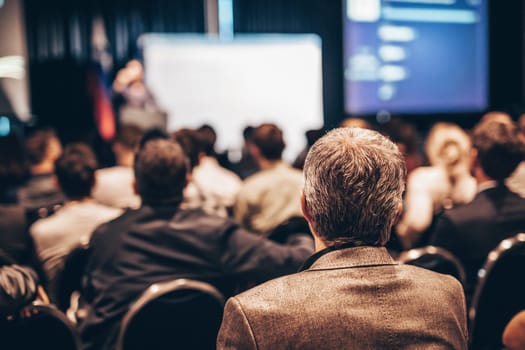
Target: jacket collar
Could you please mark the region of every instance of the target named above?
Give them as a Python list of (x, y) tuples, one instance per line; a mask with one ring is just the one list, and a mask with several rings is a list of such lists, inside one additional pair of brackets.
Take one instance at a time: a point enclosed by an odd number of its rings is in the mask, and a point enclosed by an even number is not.
[(332, 246), (317, 252), (308, 259), (299, 271), (310, 270), (318, 270), (346, 268), (372, 266), (389, 265), (397, 265), (385, 247), (361, 246), (355, 246), (352, 244), (344, 244), (336, 246)]

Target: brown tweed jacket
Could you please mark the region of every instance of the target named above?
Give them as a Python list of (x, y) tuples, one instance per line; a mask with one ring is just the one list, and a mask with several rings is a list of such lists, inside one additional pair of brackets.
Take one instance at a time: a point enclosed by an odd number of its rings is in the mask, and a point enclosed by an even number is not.
[(316, 254), (317, 258), (306, 271), (272, 280), (232, 298), (226, 304), (224, 316), (217, 342), (217, 349), (259, 349), (263, 350), (290, 349), (467, 349), (466, 311), (462, 287), (454, 278), (408, 265), (398, 265), (384, 248), (368, 247), (356, 247), (329, 251), (324, 254)]

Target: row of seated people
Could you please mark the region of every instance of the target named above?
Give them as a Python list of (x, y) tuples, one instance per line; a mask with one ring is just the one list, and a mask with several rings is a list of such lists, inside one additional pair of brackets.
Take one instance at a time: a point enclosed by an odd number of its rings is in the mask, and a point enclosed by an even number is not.
[[(96, 325), (84, 326), (83, 333), (88, 338), (94, 334), (99, 334), (100, 338), (96, 341), (107, 341), (109, 345), (114, 341), (116, 329), (115, 319), (119, 318), (132, 300), (137, 297), (137, 293), (146, 286), (146, 281), (153, 282), (158, 279), (159, 274), (165, 278), (172, 277), (173, 271), (167, 271), (165, 266), (167, 255), (178, 261), (184, 261), (184, 256), (188, 254), (186, 249), (195, 246), (196, 242), (190, 237), (202, 235), (202, 232), (188, 237), (189, 241), (175, 242), (164, 241), (171, 247), (180, 247), (178, 254), (171, 249), (160, 249), (155, 242), (150, 242), (146, 237), (156, 237), (156, 233), (167, 230), (163, 222), (171, 222), (169, 230), (176, 230), (177, 228), (173, 221), (180, 223), (179, 232), (191, 232), (190, 222), (194, 222), (195, 227), (198, 231), (209, 229), (216, 233), (217, 229), (229, 238), (228, 243), (232, 243), (231, 232), (234, 228), (219, 227), (208, 217), (211, 212), (216, 219), (227, 215), (228, 202), (217, 200), (216, 195), (202, 195), (207, 191), (202, 191), (198, 186), (198, 177), (194, 174), (200, 165), (198, 161), (209, 155), (202, 149), (196, 152), (191, 150), (200, 147), (195, 145), (195, 131), (187, 130), (182, 130), (172, 136), (182, 148), (189, 159), (188, 166), (191, 170), (192, 180), (187, 179), (186, 170), (183, 175), (170, 172), (169, 168), (164, 168), (165, 172), (160, 172), (149, 169), (143, 175), (142, 179), (138, 176), (141, 169), (140, 164), (126, 165), (129, 172), (136, 177), (136, 190), (143, 205), (136, 211), (126, 211), (122, 214), (122, 209), (108, 208), (111, 212), (104, 210), (108, 217), (98, 213), (89, 219), (89, 213), (98, 211), (92, 207), (100, 205), (91, 199), (90, 192), (94, 186), (94, 195), (100, 178), (95, 179), (96, 161), (86, 146), (74, 145), (67, 148), (62, 156), (57, 159), (55, 171), (63, 192), (69, 199), (64, 207), (54, 215), (49, 218), (40, 220), (34, 224), (31, 230), (32, 236), (37, 243), (37, 249), (41, 258), (43, 256), (38, 247), (45, 246), (46, 242), (57, 245), (57, 238), (46, 237), (43, 244), (39, 243), (38, 236), (47, 236), (43, 234), (38, 234), (39, 230), (47, 224), (50, 229), (43, 232), (49, 231), (60, 232), (55, 229), (69, 227), (60, 233), (72, 236), (71, 231), (81, 233), (75, 238), (77, 246), (79, 241), (87, 242), (93, 231), (98, 225), (115, 217), (120, 217), (105, 226), (100, 227), (96, 232), (106, 232), (93, 235), (90, 246), (94, 251), (98, 251), (99, 266), (95, 263), (97, 259), (91, 257), (88, 266), (88, 272), (91, 263), (96, 282), (90, 285), (88, 277), (84, 290), (88, 300), (93, 305), (98, 302), (108, 308), (108, 314), (104, 314), (103, 310), (97, 310), (98, 319), (92, 320)], [(301, 173), (293, 170), (283, 164), (280, 155), (284, 146), (280, 132), (274, 125), (263, 125), (255, 130), (255, 136), (259, 130), (263, 142), (255, 142), (252, 146), (252, 153), (257, 160), (258, 165), (263, 169), (260, 173), (247, 179), (245, 183), (239, 185), (239, 189), (233, 200), (233, 214), (238, 223), (247, 228), (262, 235), (266, 234), (280, 222), (285, 221), (279, 216), (286, 213), (285, 217), (295, 216), (305, 212), (305, 208), (300, 206), (300, 201), (296, 200), (303, 187), (303, 181)], [(278, 256), (280, 251), (277, 247), (270, 247), (270, 242), (250, 233), (236, 243), (240, 246), (228, 247), (239, 256), (231, 256), (232, 252), (228, 250), (226, 256), (221, 257), (215, 264), (226, 263), (231, 264), (228, 278), (236, 282), (232, 289), (230, 281), (216, 281), (218, 271), (197, 274), (200, 279), (211, 280), (217, 285), (226, 296), (230, 296), (251, 285), (276, 276), (292, 272), (312, 251), (307, 248), (307, 244), (303, 244), (301, 248), (288, 249), (282, 251), (284, 255)], [(502, 143), (502, 138), (506, 138), (503, 143), (511, 145), (511, 161), (521, 160), (523, 150), (519, 148), (514, 140), (507, 138), (514, 135), (511, 129), (512, 124), (492, 121), (485, 129), (481, 128), (478, 132), (485, 143), (477, 146), (479, 150), (488, 152), (493, 158), (493, 149), (485, 150), (479, 149), (483, 147), (494, 148), (494, 144)], [(127, 288), (117, 290), (115, 295), (106, 295), (97, 301), (97, 294), (101, 291), (107, 292), (107, 287), (115, 282), (111, 277), (96, 275), (104, 268), (109, 269), (108, 273), (124, 275), (138, 271), (145, 272), (151, 279), (141, 280), (141, 283), (131, 281), (123, 285)], [(335, 223), (326, 222), (326, 217), (314, 217), (323, 225), (330, 226), (343, 223), (338, 220), (344, 221), (346, 213), (343, 211), (351, 211), (347, 206), (356, 206), (355, 202), (348, 202), (349, 190), (341, 192), (342, 198), (335, 197), (333, 204), (344, 217), (336, 220), (331, 216)], [(158, 161), (155, 157), (159, 158), (172, 156), (174, 160), (174, 149), (171, 154), (162, 154), (169, 149), (171, 141), (160, 139), (154, 143), (144, 142), (139, 148), (139, 155), (137, 159), (141, 160), (140, 151), (146, 152), (146, 145), (159, 143), (163, 146), (157, 145), (158, 149), (145, 159), (149, 161)], [(52, 262), (50, 269), (45, 267), (48, 290), (54, 299), (56, 291), (52, 287), (56, 278), (57, 271), (50, 273), (54, 268), (60, 269), (60, 263)], [(127, 258), (133, 257), (132, 261), (127, 261), (120, 267), (113, 265), (113, 259), (118, 259), (118, 247), (122, 246), (126, 248), (134, 247)], [(197, 209), (192, 208), (205, 208), (205, 219), (190, 216), (182, 217), (173, 216), (179, 207), (190, 212)], [(84, 214), (75, 218), (74, 209), (61, 220), (56, 220), (60, 213), (68, 213), (67, 206), (76, 206), (80, 204), (86, 205), (87, 210), (78, 210)], [(327, 178), (334, 177), (335, 185), (332, 189), (345, 189), (346, 181), (357, 180), (349, 178), (339, 179), (336, 174), (330, 173), (324, 174)], [(111, 309), (104, 298), (119, 299), (122, 307), (118, 310)], [(384, 237), (372, 243), (363, 238), (356, 240), (357, 245), (376, 245), (385, 243)], [(122, 198), (123, 196), (110, 194), (119, 182), (118, 180), (115, 186), (110, 186), (101, 192), (109, 198)], [(145, 225), (144, 237), (140, 236), (142, 220), (149, 225), (149, 221), (159, 221), (160, 226)], [(148, 262), (158, 256), (162, 256), (163, 264), (154, 261), (154, 269), (148, 270)], [(218, 252), (204, 248), (212, 242), (207, 242), (206, 246), (199, 246), (199, 250), (206, 251), (206, 259)], [(222, 238), (212, 244), (216, 248), (224, 249), (224, 237), (214, 237), (214, 239)], [(367, 187), (359, 190), (364, 191), (372, 191), (378, 183), (367, 183)], [(486, 170), (481, 167), (482, 162), (480, 159), (478, 172), (483, 172), (485, 183), (487, 179)], [(249, 278), (244, 281), (244, 287), (239, 287), (239, 274)], [(144, 212), (146, 207), (163, 208), (157, 212)], [(197, 263), (205, 270), (206, 263), (196, 261), (194, 256), (191, 260), (193, 264)], [(337, 239), (333, 242), (328, 237), (320, 242), (327, 240), (332, 243), (328, 246), (334, 246), (342, 240)], [(70, 251), (74, 244), (69, 245), (65, 239), (63, 249)], [(495, 136), (486, 130), (502, 129)], [(189, 270), (181, 274), (186, 277), (194, 277)], [(95, 244), (97, 236), (104, 237), (99, 245)], [(163, 166), (181, 166), (175, 160), (173, 164), (163, 164)], [(167, 196), (170, 200), (157, 202), (160, 197)], [(336, 206), (343, 204), (336, 201), (346, 201), (345, 209)], [(275, 203), (279, 204), (279, 200), (282, 200), (280, 209), (275, 210)], [(231, 268), (238, 262), (240, 270), (235, 273), (235, 268)], [(276, 267), (271, 265), (273, 257), (273, 263), (279, 262), (283, 265)], [(92, 173), (91, 180), (85, 176), (86, 168), (88, 173)], [(264, 254), (258, 256), (256, 247), (264, 247), (259, 248)], [(281, 176), (282, 172), (292, 174), (287, 178)], [(329, 184), (316, 183), (316, 187), (328, 186)], [(128, 159), (136, 159), (132, 150)], [(263, 212), (266, 207), (270, 208), (270, 215)], [(257, 219), (257, 215), (262, 213), (268, 216)], [(337, 145), (325, 145), (326, 149), (330, 147), (337, 149)], [(223, 192), (218, 188), (219, 195), (228, 193), (227, 189)], [(132, 191), (130, 182), (126, 187), (128, 192)], [(323, 154), (323, 160), (330, 160), (327, 154)], [(312, 196), (321, 195), (313, 189)], [(57, 254), (56, 248), (50, 249), (52, 254)], [(349, 155), (341, 160), (347, 160), (350, 165), (352, 160), (348, 160)], [(122, 232), (123, 235), (116, 234), (111, 235), (110, 232)], [(322, 175), (314, 172), (312, 177), (318, 177)], [(100, 342), (93, 348), (102, 348)], [(130, 238), (123, 242), (122, 235)], [(316, 208), (316, 210), (331, 210), (327, 208)], [(247, 258), (253, 254), (254, 262)], [(487, 147), (486, 139), (495, 138), (489, 142)], [(217, 175), (211, 179), (217, 179), (216, 183), (220, 182)], [(152, 192), (144, 195), (144, 189)], [(284, 210), (290, 206), (290, 214)], [(270, 173), (269, 176), (259, 176), (265, 173)], [(376, 168), (380, 168), (385, 164), (381, 163)], [(159, 233), (158, 240), (164, 237)], [(342, 168), (346, 171), (352, 171), (352, 169)], [(113, 323), (112, 327), (108, 327), (108, 323)], [(264, 138), (271, 141), (264, 143)], [(127, 182), (123, 180), (119, 183), (125, 184)], [(268, 252), (272, 248), (273, 255)], [(264, 246), (269, 250), (265, 253)], [(197, 197), (191, 194), (197, 192)], [(363, 184), (353, 183), (354, 186)], [(145, 186), (141, 191), (141, 184)], [(228, 219), (221, 219), (229, 223)], [(316, 232), (316, 225), (312, 231)], [(122, 304), (123, 298), (127, 302)], [(192, 190), (191, 186), (198, 187)], [(358, 210), (355, 215), (361, 214)], [(203, 172), (209, 174), (210, 170)], [(177, 197), (173, 195), (180, 192)], [(475, 140), (476, 130), (473, 135)], [(99, 182), (103, 182), (101, 176)], [(282, 199), (278, 199), (282, 193)], [(330, 194), (336, 196), (335, 192)], [(363, 194), (359, 192), (356, 196)], [(256, 270), (267, 270), (264, 272)], [(87, 271), (86, 276), (90, 277)], [(98, 222), (96, 218), (101, 218)], [(146, 253), (147, 257), (142, 256)], [(70, 225), (66, 225), (69, 221)], [(97, 256), (95, 252), (93, 256)]]

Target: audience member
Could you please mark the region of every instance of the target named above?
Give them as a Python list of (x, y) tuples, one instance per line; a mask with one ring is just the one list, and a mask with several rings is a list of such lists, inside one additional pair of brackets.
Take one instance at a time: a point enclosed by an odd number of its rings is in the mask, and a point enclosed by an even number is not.
[(250, 152), (258, 164), (261, 170), (245, 180), (238, 194), (234, 208), (235, 219), (246, 228), (264, 235), (288, 219), (295, 216), (302, 216), (298, 198), (303, 184), (303, 177), (300, 171), (291, 167), (282, 160), (282, 153), (285, 147), (282, 130), (273, 124), (263, 124), (254, 130), (253, 141), (249, 148)]
[(27, 138), (25, 144), (25, 149), (31, 165), (31, 177), (26, 184), (18, 190), (18, 195), (19, 203), (28, 211), (31, 221), (44, 217), (53, 212), (56, 206), (62, 205), (64, 201), (64, 197), (59, 189), (54, 176), (55, 162), (62, 152), (62, 146), (60, 141), (54, 131), (50, 129), (36, 130), (32, 135)]
[(305, 180), (304, 192), (301, 197), (302, 209), (314, 235), (317, 253), (305, 264), (305, 271), (270, 281), (228, 300), (217, 342), (217, 349), (441, 349), (466, 349), (467, 339), (465, 303), (461, 286), (454, 278), (413, 266), (397, 264), (383, 247), (400, 212), (406, 171), (403, 158), (396, 145), (376, 132), (359, 128), (339, 128), (331, 131), (314, 144), (307, 157), (304, 168)]
[(502, 340), (503, 343), (508, 350), (525, 350), (525, 311), (521, 311), (511, 319), (511, 320), (507, 325), (503, 333)]
[(85, 349), (113, 349), (118, 332), (120, 321), (132, 302), (150, 285), (156, 282), (179, 278), (203, 280), (216, 286), (226, 296), (234, 294), (238, 282), (253, 281), (261, 282), (274, 277), (294, 272), (312, 252), (312, 239), (305, 235), (291, 235), (286, 245), (277, 244), (240, 229), (235, 223), (228, 219), (209, 215), (200, 209), (184, 209), (180, 207), (184, 188), (187, 182), (189, 167), (187, 159), (181, 147), (174, 141), (158, 139), (148, 142), (138, 153), (134, 166), (137, 191), (143, 200), (140, 209), (126, 211), (121, 217), (98, 228), (91, 238), (89, 258), (84, 278), (84, 295), (90, 306), (87, 316), (80, 326)]
[(29, 176), (30, 172), (29, 165), (22, 142), (17, 134), (13, 133), (0, 137), (0, 248), (9, 259), (14, 263), (21, 265), (29, 265), (41, 274), (41, 269), (36, 254), (33, 241), (29, 234), (25, 208), (17, 203), (17, 189)]
[(232, 165), (232, 170), (243, 180), (259, 171), (260, 170), (258, 164), (249, 151), (249, 149), (253, 143), (253, 135), (255, 128), (251, 126), (246, 126), (243, 131), (243, 138), (244, 142), (242, 147), (240, 160)]
[(47, 288), (52, 301), (56, 300), (57, 280), (62, 269), (65, 257), (76, 247), (88, 243), (92, 233), (97, 226), (116, 217), (121, 213), (120, 209), (108, 207), (95, 202), (91, 196), (91, 191), (94, 185), (97, 162), (90, 148), (84, 144), (71, 144), (66, 147), (63, 153), (56, 161), (55, 170), (60, 188), (67, 198), (64, 206), (52, 215), (46, 218), (38, 220), (31, 226), (30, 231), (35, 243), (38, 255), (47, 277)]
[(292, 165), (295, 168), (301, 170), (303, 169), (304, 163), (305, 160), (308, 152), (312, 145), (323, 135), (325, 131), (322, 129), (312, 129), (307, 131), (306, 132), (305, 134), (306, 138), (307, 144), (306, 146), (297, 157), (294, 161)]
[(216, 154), (215, 150), (216, 134), (211, 126), (205, 125), (197, 130), (201, 143), (201, 150), (198, 165), (192, 170), (192, 183), (200, 190), (200, 194), (205, 198), (205, 202), (213, 203), (216, 213), (223, 216), (228, 216), (228, 210), (232, 208), (234, 204), (236, 196), (240, 188), (242, 183), (239, 177), (234, 173), (220, 166), (218, 161), (215, 156)]
[(478, 192), (472, 202), (447, 211), (438, 220), (430, 243), (447, 249), (459, 258), (464, 265), (467, 273), (467, 283), (466, 287), (467, 299), (471, 296), (477, 281), (477, 271), (482, 265), (490, 251), (498, 245), (500, 241), (517, 233), (525, 230), (525, 200), (507, 188), (504, 183), (505, 179), (513, 172), (518, 164), (522, 161), (524, 153), (524, 144), (523, 137), (514, 123), (495, 121), (482, 121), (474, 128), (472, 139), (473, 147), (472, 172), (478, 184)]
[(454, 124), (441, 122), (433, 126), (427, 138), (425, 150), (431, 166), (416, 168), (408, 177), (403, 216), (396, 228), (396, 232), (402, 241), (406, 249), (426, 245), (429, 236), (425, 233), (430, 227), (436, 215), (447, 209), (470, 202), (476, 194), (476, 181), (470, 174), (471, 141), (469, 136), (458, 126)]
[(197, 183), (193, 181), (193, 171), (199, 164), (202, 147), (202, 140), (199, 134), (195, 129), (183, 128), (178, 130), (171, 135), (173, 140), (177, 142), (181, 147), (188, 160), (188, 182), (183, 191), (183, 200), (180, 207), (187, 209), (190, 208), (198, 208), (202, 209), (209, 214), (213, 214), (221, 216), (225, 216), (226, 209), (216, 201), (214, 197), (206, 196), (203, 190)]
[(419, 133), (414, 125), (399, 118), (392, 118), (390, 121), (382, 126), (382, 130), (398, 147), (404, 156), (407, 169), (407, 174), (410, 174), (411, 172), (422, 164), (422, 159), (419, 147)]
[(140, 198), (134, 191), (133, 185), (134, 181), (133, 164), (136, 148), (137, 150), (143, 133), (139, 128), (133, 125), (123, 125), (120, 129), (112, 145), (112, 149), (116, 157), (117, 165), (112, 167), (97, 170), (95, 174), (96, 179), (95, 186), (93, 190), (93, 197), (99, 202), (106, 205), (119, 208), (128, 208), (126, 207), (136, 208), (140, 206)]

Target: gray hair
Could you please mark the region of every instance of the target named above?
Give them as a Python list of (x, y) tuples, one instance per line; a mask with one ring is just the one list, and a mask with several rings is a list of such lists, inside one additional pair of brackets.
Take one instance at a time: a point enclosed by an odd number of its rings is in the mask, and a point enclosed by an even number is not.
[(395, 144), (377, 132), (358, 128), (338, 128), (329, 132), (313, 145), (306, 158), (304, 168), (305, 183), (304, 192), (313, 227), (318, 236), (329, 246), (342, 243), (353, 243), (357, 245), (367, 245), (382, 246), (388, 241), (391, 228), (395, 223), (405, 186), (406, 168), (403, 157)]

